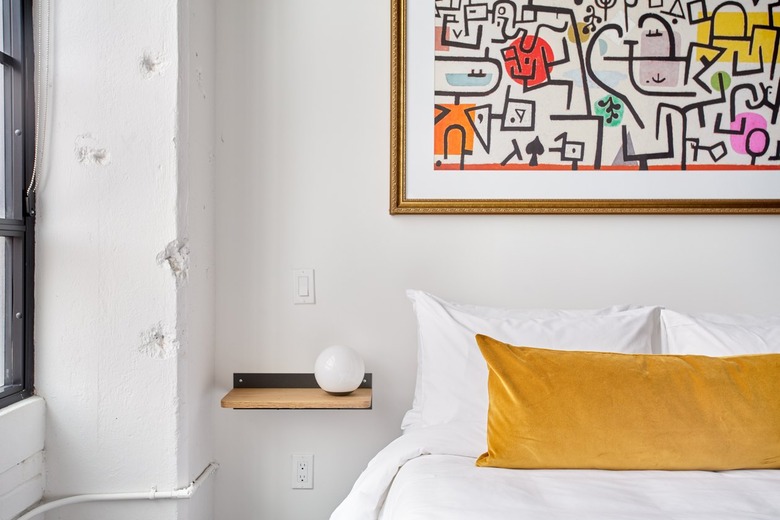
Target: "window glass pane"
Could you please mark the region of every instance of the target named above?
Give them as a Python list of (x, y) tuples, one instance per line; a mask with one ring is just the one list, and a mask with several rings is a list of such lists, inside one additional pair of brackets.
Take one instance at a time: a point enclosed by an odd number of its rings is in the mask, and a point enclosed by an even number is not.
[(10, 240), (5, 237), (0, 237), (0, 266), (4, 275), (4, 283), (0, 285), (0, 317), (0, 330), (2, 330), (2, 335), (4, 346), (4, 350), (3, 355), (0, 359), (0, 373), (2, 376), (3, 386), (14, 383), (14, 376), (12, 373), (13, 362), (12, 342), (5, 332), (8, 330), (7, 324), (11, 317), (6, 313), (10, 308), (7, 303), (7, 299), (10, 295), (10, 285), (8, 282), (10, 278), (10, 263), (6, 261), (11, 257), (7, 254), (7, 250), (10, 244)]
[(10, 115), (11, 111), (8, 106), (11, 100), (5, 98), (6, 84), (11, 80), (10, 75), (10, 68), (0, 65), (0, 69), (4, 81), (0, 81), (0, 99), (5, 100), (0, 105), (0, 126), (4, 136), (3, 144), (0, 148), (0, 165), (2, 165), (4, 174), (4, 182), (0, 182), (0, 218), (7, 217), (6, 210), (7, 205), (6, 194), (10, 192), (10, 183), (13, 175), (7, 175), (11, 168), (10, 160), (11, 154), (6, 150), (10, 146), (12, 137), (7, 130), (6, 114)]
[[(31, 30), (32, 0), (0, 0), (0, 50), (3, 54), (0, 66), (0, 124), (4, 135), (0, 144), (0, 173), (4, 177), (0, 182), (0, 216), (3, 220), (3, 226), (0, 230), (0, 271), (3, 275), (3, 282), (0, 286), (0, 333), (3, 340), (0, 350), (0, 408), (32, 395), (33, 387), (32, 330), (32, 315), (15, 317), (14, 313), (32, 309), (30, 289), (28, 282), (32, 280), (32, 248), (26, 248), (34, 220), (25, 218), (23, 210), (26, 172), (25, 156), (31, 154), (31, 128), (25, 128), (25, 121), (31, 121), (34, 110), (33, 99), (25, 78), (29, 68), (18, 66), (25, 62), (25, 53), (31, 50), (31, 39), (24, 37), (24, 31)], [(9, 58), (5, 53), (13, 50), (14, 58)]]
[[(0, 148), (0, 164), (3, 168), (3, 172), (4, 182), (0, 182), (0, 218), (7, 217), (6, 210), (7, 204), (6, 195), (9, 191), (9, 173), (11, 165), (5, 161), (11, 154), (7, 153), (7, 149), (10, 145), (10, 137), (7, 131), (6, 115), (11, 113), (10, 105), (12, 100), (6, 98), (7, 86), (11, 80), (11, 72), (10, 68), (0, 64), (0, 71), (2, 71), (0, 86), (0, 99), (5, 100), (0, 105), (0, 126), (4, 137), (3, 144)], [(11, 36), (10, 28), (6, 28), (6, 23), (8, 12), (10, 5), (8, 1), (3, 0), (0, 10), (0, 51), (7, 52), (10, 47), (6, 41), (6, 35)]]

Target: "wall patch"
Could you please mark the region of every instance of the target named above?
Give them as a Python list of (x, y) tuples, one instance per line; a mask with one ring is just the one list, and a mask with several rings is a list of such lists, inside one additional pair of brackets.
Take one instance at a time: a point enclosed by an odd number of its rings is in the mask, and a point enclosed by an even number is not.
[(188, 275), (190, 251), (187, 245), (187, 241), (178, 239), (168, 243), (163, 251), (157, 255), (157, 261), (159, 265), (167, 264), (170, 268), (176, 279), (177, 285), (186, 281)]
[(149, 52), (144, 52), (144, 53), (139, 62), (140, 70), (143, 77), (148, 79), (156, 75), (161, 75), (167, 67), (168, 62), (164, 58), (162, 54), (154, 55)]
[(176, 356), (179, 347), (179, 343), (174, 334), (166, 334), (161, 324), (157, 323), (156, 325), (141, 333), (141, 344), (139, 348), (139, 352), (153, 359), (169, 359)]
[(84, 134), (77, 136), (75, 142), (75, 147), (74, 151), (77, 160), (80, 164), (87, 165), (107, 166), (111, 161), (111, 154), (107, 149), (98, 147), (96, 139), (90, 134)]

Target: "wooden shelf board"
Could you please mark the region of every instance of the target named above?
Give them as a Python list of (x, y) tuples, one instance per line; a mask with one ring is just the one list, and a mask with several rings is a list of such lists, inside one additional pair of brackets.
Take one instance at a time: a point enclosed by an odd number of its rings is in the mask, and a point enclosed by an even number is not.
[(347, 396), (335, 396), (328, 393), (319, 388), (233, 388), (221, 401), (222, 408), (247, 409), (370, 409), (372, 405), (372, 388), (359, 388)]

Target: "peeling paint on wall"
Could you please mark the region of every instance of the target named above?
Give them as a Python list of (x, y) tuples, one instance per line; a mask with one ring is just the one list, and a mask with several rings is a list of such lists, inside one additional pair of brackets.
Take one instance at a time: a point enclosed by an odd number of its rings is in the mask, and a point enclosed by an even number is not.
[(159, 323), (149, 329), (141, 333), (141, 344), (138, 349), (140, 353), (153, 359), (169, 359), (177, 355), (179, 347), (179, 343), (174, 334), (167, 334), (164, 330), (162, 325)]
[(111, 157), (110, 153), (107, 149), (98, 147), (96, 139), (90, 134), (83, 134), (76, 137), (74, 150), (76, 158), (80, 164), (89, 165), (93, 164), (100, 166), (105, 166), (111, 163)]
[(143, 77), (148, 79), (156, 75), (161, 75), (167, 67), (168, 63), (162, 54), (155, 55), (149, 52), (144, 52), (144, 53), (139, 62), (140, 70)]
[(187, 241), (177, 239), (167, 244), (164, 250), (157, 255), (157, 261), (159, 265), (167, 264), (176, 278), (177, 286), (187, 280), (189, 265), (190, 250), (187, 245)]

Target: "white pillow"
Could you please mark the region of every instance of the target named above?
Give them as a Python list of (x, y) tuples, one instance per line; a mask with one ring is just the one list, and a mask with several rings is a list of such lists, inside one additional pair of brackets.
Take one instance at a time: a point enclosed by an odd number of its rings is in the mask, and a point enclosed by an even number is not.
[(694, 354), (712, 356), (724, 356), (780, 352), (780, 316), (727, 315), (706, 313), (694, 314), (686, 314), (664, 309), (661, 313), (663, 336), (662, 347), (665, 354)]
[(452, 423), (474, 423), (485, 429), (488, 402), (487, 383), (487, 367), (475, 341), (476, 334), (484, 334), (509, 344), (568, 350), (586, 350), (633, 353), (653, 353), (652, 344), (657, 322), (657, 307), (613, 307), (596, 310), (515, 310), (453, 304), (421, 291), (410, 290), (406, 293), (413, 303), (418, 322), (418, 365), (417, 384), (412, 408), (405, 416), (401, 426), (404, 430), (415, 427)]

